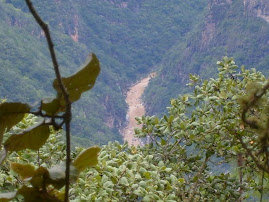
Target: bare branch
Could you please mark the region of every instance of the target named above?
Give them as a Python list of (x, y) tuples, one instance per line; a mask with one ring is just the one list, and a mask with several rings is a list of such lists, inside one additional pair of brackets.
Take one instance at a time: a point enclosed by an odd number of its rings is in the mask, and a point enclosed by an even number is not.
[(69, 201), (69, 182), (70, 164), (71, 160), (70, 153), (70, 143), (71, 145), (70, 138), (70, 124), (72, 116), (71, 106), (71, 102), (70, 101), (69, 96), (64, 86), (62, 81), (60, 72), (59, 67), (54, 49), (54, 45), (52, 41), (48, 25), (46, 24), (38, 14), (32, 4), (31, 0), (25, 0), (26, 3), (30, 11), (34, 18), (41, 28), (44, 31), (52, 61), (54, 68), (55, 74), (60, 88), (63, 94), (65, 102), (66, 107), (64, 116), (64, 120), (66, 128), (66, 170), (65, 177), (66, 175), (65, 184), (65, 201)]

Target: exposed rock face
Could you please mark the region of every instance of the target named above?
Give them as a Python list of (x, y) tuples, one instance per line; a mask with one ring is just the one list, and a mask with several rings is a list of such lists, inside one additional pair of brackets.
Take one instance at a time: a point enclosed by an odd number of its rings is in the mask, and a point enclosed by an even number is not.
[[(189, 80), (189, 74), (198, 74), (203, 78), (207, 78), (217, 73), (216, 61), (221, 60), (223, 56), (233, 57), (238, 65), (244, 65), (248, 68), (254, 67), (266, 74), (268, 73), (269, 55), (269, 0), (208, 0), (207, 10), (201, 22), (195, 32), (189, 34), (186, 38), (186, 43), (178, 43), (168, 52), (166, 60), (163, 60), (162, 69), (158, 77), (149, 85), (150, 89), (152, 84), (159, 86), (167, 96), (173, 97), (177, 97), (181, 90), (185, 90), (184, 87)], [(153, 114), (157, 111), (163, 113), (158, 106), (158, 103), (165, 103), (161, 105), (167, 105), (164, 99), (156, 96), (153, 101), (147, 101), (147, 113)], [(148, 97), (152, 97), (156, 94), (153, 92), (146, 92)], [(180, 89), (178, 90), (170, 90), (172, 89)]]
[(265, 21), (269, 23), (269, 1), (267, 0), (244, 0), (244, 3), (245, 13), (252, 16), (256, 16), (261, 18), (265, 20)]
[[(204, 29), (202, 33), (202, 47), (206, 46), (213, 38), (216, 30), (216, 23), (220, 22), (224, 16), (223, 14), (228, 11), (231, 4), (236, 0), (209, 0), (208, 9), (209, 7), (209, 12), (205, 19), (205, 24)], [(259, 17), (263, 19), (267, 22), (269, 23), (269, 1), (267, 0), (239, 0), (243, 2), (244, 10), (244, 14), (247, 18), (249, 16), (254, 17)]]
[(210, 0), (208, 4), (208, 7), (209, 11), (207, 16), (206, 16), (204, 25), (204, 29), (202, 32), (201, 45), (201, 49), (204, 49), (215, 36), (216, 30), (216, 24), (220, 22), (224, 17), (225, 15), (225, 11), (227, 11), (232, 3), (232, 0)]
[[(182, 54), (184, 60), (193, 61), (193, 54), (199, 54), (198, 52), (208, 51), (213, 48), (211, 47), (224, 46), (228, 49), (238, 51), (236, 46), (239, 46), (236, 41), (237, 40), (235, 36), (229, 36), (225, 32), (230, 30), (223, 30), (223, 22), (231, 24), (233, 26), (239, 21), (243, 19), (247, 20), (253, 21), (253, 17), (258, 17), (263, 19), (269, 23), (269, 0), (208, 0), (208, 11), (205, 17), (204, 22), (202, 27), (201, 25), (201, 31), (199, 39), (196, 41), (190, 41)], [(180, 73), (178, 78), (182, 83), (182, 78), (186, 78), (181, 74), (185, 72), (190, 73), (184, 69), (189, 67), (184, 67), (181, 61), (178, 64), (178, 68)], [(244, 28), (239, 25), (236, 27), (242, 32)], [(205, 65), (201, 64), (199, 70), (200, 71), (204, 69)], [(268, 40), (268, 37), (263, 36), (262, 35), (258, 37), (263, 37), (265, 42)], [(232, 40), (236, 43), (231, 43)], [(243, 26), (247, 26), (247, 22), (246, 24)], [(245, 44), (241, 44), (242, 47)], [(212, 53), (213, 56), (216, 53)], [(234, 13), (237, 11), (239, 13)], [(236, 9), (233, 8), (236, 7)], [(249, 18), (252, 17), (252, 19)]]
[(212, 18), (214, 17), (212, 15), (208, 15), (207, 18), (205, 25), (205, 27), (203, 31), (202, 32), (202, 42), (201, 46), (204, 47), (213, 39), (216, 27), (214, 26), (216, 25)]

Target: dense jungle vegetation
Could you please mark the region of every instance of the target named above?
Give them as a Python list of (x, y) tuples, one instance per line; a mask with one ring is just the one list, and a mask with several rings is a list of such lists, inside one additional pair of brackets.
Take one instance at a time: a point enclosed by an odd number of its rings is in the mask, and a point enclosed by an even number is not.
[[(70, 201), (228, 201), (258, 201), (267, 200), (269, 187), (268, 178), (269, 171), (268, 160), (268, 146), (269, 142), (268, 127), (268, 81), (263, 74), (254, 69), (246, 70), (242, 65), (240, 72), (232, 59), (227, 57), (218, 63), (219, 69), (218, 77), (207, 80), (200, 80), (198, 76), (191, 75), (189, 84), (193, 89), (192, 94), (185, 94), (171, 100), (168, 114), (160, 118), (153, 116), (140, 117), (136, 119), (143, 127), (135, 131), (136, 136), (150, 140), (143, 146), (137, 148), (116, 142), (103, 146), (98, 156), (98, 163), (92, 160), (94, 167), (80, 173), (79, 177), (75, 171), (71, 172), (72, 179), (78, 182), (71, 185), (70, 194)], [(62, 169), (56, 169), (52, 166), (64, 160), (65, 143), (60, 133), (51, 130), (48, 141), (37, 152), (31, 150), (12, 152), (1, 167), (0, 184), (4, 192), (20, 188), (18, 192), (0, 194), (0, 198), (9, 200), (17, 196), (19, 200), (22, 196), (27, 201), (36, 201), (63, 200), (64, 193)], [(19, 131), (35, 123), (37, 118), (28, 115), (17, 125), (12, 130)], [(72, 159), (78, 159), (77, 155), (84, 149), (77, 147), (72, 151)], [(41, 177), (44, 170), (49, 173), (49, 177)], [(47, 179), (45, 185), (41, 186), (44, 179)], [(5, 134), (6, 138), (12, 136)]]
[[(256, 66), (260, 70), (267, 70), (267, 46), (260, 41), (267, 40), (268, 24), (262, 19), (248, 15), (245, 22), (246, 10), (239, 1), (208, 1), (210, 6), (206, 8), (206, 1), (172, 2), (164, 5), (155, 1), (91, 1), (82, 5), (83, 1), (78, 1), (73, 4), (56, 0), (51, 3), (38, 1), (34, 1), (34, 8), (30, 0), (0, 0), (0, 25), (6, 31), (0, 31), (1, 47), (1, 57), (0, 113), (0, 201), (170, 201), (267, 201), (269, 197), (269, 142), (268, 95), (269, 83), (264, 74), (254, 68), (237, 67), (233, 58), (225, 57), (214, 65), (212, 60), (222, 55), (224, 50), (249, 67)], [(137, 122), (143, 127), (135, 129), (134, 133), (138, 137), (144, 139), (144, 145), (136, 147), (122, 143), (118, 130), (124, 123), (126, 108), (124, 101), (124, 93), (130, 84), (153, 70), (157, 70), (157, 76), (146, 93), (145, 98), (149, 115), (156, 111), (156, 115), (137, 117)], [(53, 17), (46, 9), (55, 9), (59, 12)], [(165, 114), (164, 107), (170, 100), (170, 104)], [(97, 55), (89, 54), (89, 46)], [(237, 26), (231, 23), (232, 19), (237, 21)], [(71, 132), (75, 134), (70, 144)], [(205, 22), (199, 22), (198, 18), (204, 18)], [(249, 35), (255, 38), (250, 43)], [(37, 21), (41, 29), (35, 26)], [(107, 143), (103, 146), (91, 146)], [(151, 12), (153, 8), (159, 12)], [(69, 125), (73, 117), (74, 123)], [(210, 34), (209, 39), (205, 34)], [(85, 92), (91, 90), (91, 94)]]
[[(228, 1), (207, 1), (210, 6), (203, 18), (199, 20), (194, 28), (184, 36), (184, 39), (177, 42), (166, 52), (159, 66), (157, 77), (153, 79), (146, 90), (144, 97), (146, 104), (148, 113), (152, 115), (164, 113), (171, 97), (176, 97), (179, 92), (188, 92), (185, 86), (188, 81), (190, 72), (198, 74), (203, 78), (208, 78), (218, 74), (214, 63), (224, 56), (228, 56), (233, 57), (238, 64), (246, 66), (250, 68), (254, 67), (268, 76), (269, 55), (268, 57), (269, 49), (268, 45), (269, 37), (269, 29), (268, 22), (254, 14), (255, 9), (266, 9), (269, 3), (263, 3), (257, 0), (240, 1), (230, 1), (233, 3), (228, 3)], [(244, 6), (244, 2), (251, 4), (256, 8), (249, 8)]]
[[(124, 94), (130, 85), (149, 72), (154, 71), (154, 67), (158, 64), (165, 53), (170, 47), (191, 29), (202, 14), (207, 1), (179, 1), (174, 0), (167, 3), (152, 0), (146, 1), (128, 1), (128, 7), (124, 8), (121, 1), (78, 1), (48, 1), (34, 0), (35, 5), (40, 13), (51, 28), (60, 65), (65, 76), (75, 72), (78, 66), (82, 65), (86, 57), (90, 52), (94, 52), (100, 59), (102, 70), (99, 80), (91, 93), (82, 97), (79, 105), (74, 104), (75, 112), (73, 120), (73, 137), (79, 137), (89, 144), (104, 144), (112, 140), (123, 141), (118, 129), (124, 127), (127, 109)], [(43, 35), (32, 19), (23, 1), (17, 0), (0, 0), (0, 6), (1, 28), (0, 32), (1, 48), (1, 66), (6, 67), (0, 69), (1, 84), (0, 91), (1, 98), (5, 98), (9, 101), (28, 101), (33, 103), (43, 96), (53, 96), (53, 90), (50, 84), (53, 78), (53, 72), (50, 66), (48, 53)], [(75, 41), (70, 37), (75, 35), (77, 29), (79, 40)], [(40, 80), (43, 85), (39, 85)], [(11, 76), (14, 80), (10, 80)]]

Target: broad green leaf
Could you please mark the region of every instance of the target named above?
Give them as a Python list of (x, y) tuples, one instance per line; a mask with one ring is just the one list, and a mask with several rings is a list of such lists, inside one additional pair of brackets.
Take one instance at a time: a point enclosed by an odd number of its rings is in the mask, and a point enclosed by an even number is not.
[(147, 171), (148, 172), (146, 172), (143, 174), (146, 179), (150, 179), (151, 177), (151, 173)]
[(44, 145), (50, 134), (49, 125), (44, 123), (43, 122), (43, 121), (27, 129), (21, 133), (19, 134), (14, 134), (9, 137), (4, 144), (5, 149), (8, 151), (18, 151), (26, 149), (38, 150), (42, 145)]
[(33, 175), (35, 171), (35, 167), (29, 164), (12, 163), (11, 163), (11, 165), (10, 165), (12, 170), (18, 174), (21, 178), (21, 179), (25, 179), (33, 176)]
[[(63, 76), (62, 81), (69, 95), (70, 102), (74, 102), (78, 100), (83, 92), (85, 92), (89, 90), (93, 87), (98, 76), (100, 71), (100, 67), (99, 62), (97, 58), (94, 54), (90, 54), (92, 55), (87, 59), (86, 65), (79, 71), (73, 75), (69, 77), (64, 77)], [(57, 98), (60, 102), (60, 107), (61, 105), (60, 111), (64, 111), (65, 101), (57, 79), (55, 79), (53, 83), (53, 87), (57, 92), (58, 93)]]
[(83, 151), (74, 159), (73, 164), (80, 172), (84, 170), (89, 167), (94, 166), (98, 163), (97, 157), (98, 159), (98, 153), (99, 153), (101, 149), (98, 147), (92, 147)]
[(192, 180), (193, 182), (197, 182), (199, 178), (198, 178), (197, 174), (196, 176), (194, 176)]
[(0, 104), (0, 144), (2, 143), (3, 135), (5, 131), (9, 131), (11, 128), (22, 120), (25, 114), (26, 113), (30, 112), (30, 108), (27, 104), (19, 103), (6, 103), (6, 102)]
[(34, 172), (30, 180), (29, 181), (32, 185), (34, 187), (38, 188), (42, 188), (42, 187), (44, 183), (44, 181), (48, 182), (48, 170), (45, 168), (41, 166), (42, 167), (40, 167), (34, 171)]
[(158, 117), (155, 117), (154, 122), (155, 125), (159, 123), (159, 121)]
[(57, 113), (60, 107), (60, 103), (59, 99), (55, 99), (57, 98), (53, 99), (44, 99), (42, 100), (41, 109), (46, 112), (47, 112), (48, 115), (53, 115)]
[[(66, 166), (63, 162), (53, 167), (48, 170), (49, 174), (49, 179), (48, 183), (52, 184), (54, 187), (59, 189), (63, 187), (65, 184), (65, 176)], [(76, 181), (79, 175), (79, 170), (75, 167), (71, 165), (70, 166), (70, 181), (71, 183)]]
[(172, 114), (169, 118), (168, 122), (171, 123), (172, 123), (173, 119), (174, 121), (174, 116)]
[(225, 92), (226, 91), (222, 91), (219, 93), (219, 97), (223, 99), (227, 99), (228, 96), (227, 95)]
[(126, 177), (122, 177), (121, 179), (120, 177), (119, 183), (126, 186), (130, 186), (129, 185), (128, 181)]
[(47, 192), (45, 192), (41, 190), (31, 187), (24, 186), (20, 188), (17, 193), (18, 194), (22, 195), (24, 197), (24, 201), (27, 202), (36, 202), (34, 201), (43, 202), (54, 202), (61, 201), (55, 197), (56, 196), (51, 195)]
[(162, 146), (166, 145), (166, 141), (163, 139), (161, 139), (161, 144)]
[(184, 178), (180, 178), (179, 177), (178, 182), (182, 184), (185, 183), (185, 179)]
[(17, 193), (15, 192), (10, 192), (6, 193), (0, 193), (0, 202), (7, 202), (15, 198), (15, 197)]

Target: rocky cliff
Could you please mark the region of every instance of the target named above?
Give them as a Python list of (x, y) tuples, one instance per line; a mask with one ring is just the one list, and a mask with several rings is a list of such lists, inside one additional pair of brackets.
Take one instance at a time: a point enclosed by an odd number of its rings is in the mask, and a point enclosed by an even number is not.
[(244, 11), (245, 15), (254, 16), (259, 17), (263, 19), (267, 22), (269, 23), (269, 1), (265, 0), (244, 0)]
[[(199, 25), (194, 28), (193, 32), (185, 36), (185, 40), (174, 45), (165, 56), (160, 66), (160, 70), (157, 77), (152, 82), (146, 92), (145, 100), (147, 104), (147, 109), (148, 113), (152, 114), (157, 111), (161, 113), (169, 103), (169, 98), (176, 97), (179, 93), (183, 93), (187, 91), (186, 85), (190, 73), (195, 74), (199, 74), (203, 78), (207, 78), (213, 76), (216, 72), (216, 62), (226, 55), (234, 58), (238, 65), (244, 65), (248, 68), (254, 67), (268, 74), (269, 58), (269, 32), (268, 15), (269, 1), (263, 0), (209, 0), (207, 6), (207, 11)], [(162, 93), (162, 97), (157, 96)]]
[[(108, 141), (121, 139), (118, 129), (123, 125), (127, 111), (124, 94), (130, 85), (134, 83), (152, 70), (161, 60), (163, 56), (177, 41), (181, 41), (188, 32), (190, 32), (199, 19), (205, 7), (206, 0), (171, 1), (141, 0), (136, 1), (130, 0), (93, 0), (89, 1), (81, 0), (71, 1), (55, 0), (49, 1), (35, 0), (33, 2), (37, 10), (50, 27), (61, 69), (64, 76), (68, 75), (76, 71), (90, 52), (95, 52), (101, 62), (102, 70), (95, 87), (90, 92), (83, 96), (79, 103), (74, 106), (73, 133), (83, 137), (89, 137), (95, 143), (104, 144)], [(0, 98), (6, 98), (10, 101), (16, 100), (34, 102), (45, 96), (51, 96), (54, 92), (51, 86), (51, 82), (54, 77), (48, 52), (43, 34), (29, 13), (24, 1), (18, 0), (0, 0), (0, 66), (5, 68), (0, 68)]]

